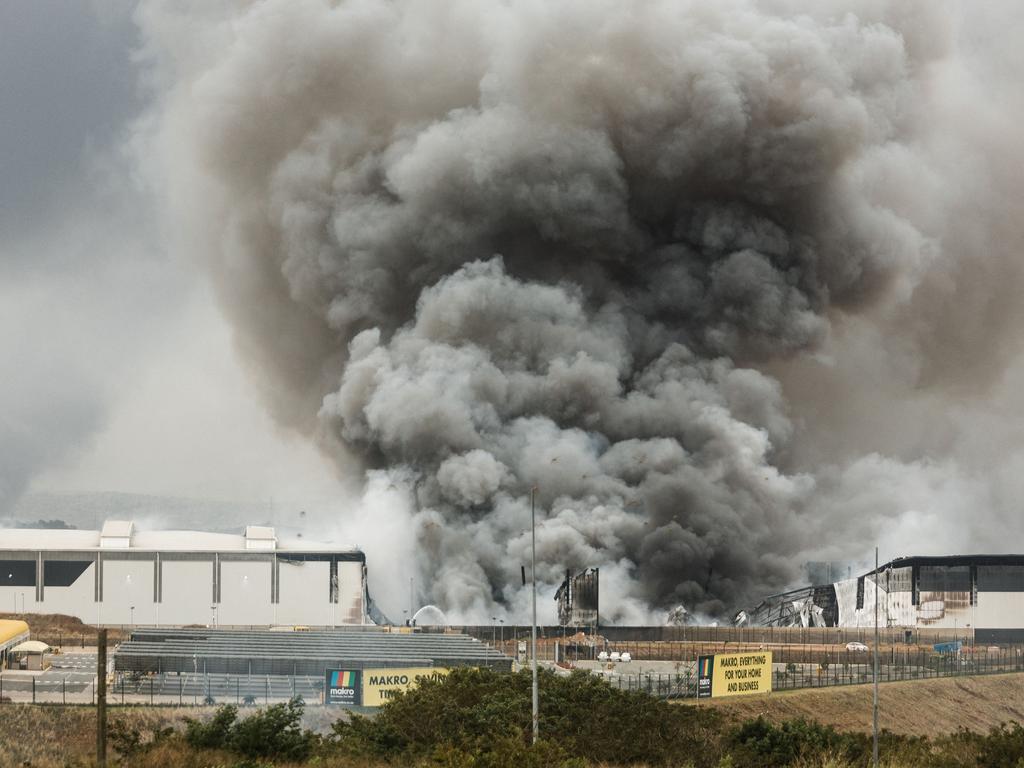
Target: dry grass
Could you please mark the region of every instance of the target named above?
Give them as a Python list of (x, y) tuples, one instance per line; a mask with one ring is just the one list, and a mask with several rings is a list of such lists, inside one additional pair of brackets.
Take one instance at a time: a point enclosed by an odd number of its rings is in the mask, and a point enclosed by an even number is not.
[[(0, 767), (31, 765), (35, 768), (47, 768), (51, 766), (90, 765), (95, 755), (96, 709), (85, 706), (41, 706), (5, 704), (0, 709)], [(167, 726), (182, 727), (184, 716), (196, 716), (196, 710), (163, 707), (139, 708), (112, 708), (108, 711), (109, 722), (124, 721), (141, 730)]]
[[(79, 618), (60, 614), (40, 614), (28, 613), (24, 614), (6, 613), (0, 613), (0, 619), (22, 620), (28, 623), (33, 638), (55, 643), (60, 636), (67, 642), (79, 643), (79, 638), (84, 637), (87, 645), (95, 645), (97, 633), (97, 629), (90, 625), (83, 623)], [(124, 633), (118, 629), (108, 629), (108, 639), (110, 643), (116, 643), (124, 639)]]
[[(1015, 721), (1024, 722), (1024, 673), (996, 675), (885, 683), (879, 687), (879, 722), (881, 727), (898, 734), (934, 736), (951, 733), (962, 727), (983, 733), (1003, 722)], [(742, 697), (701, 702), (701, 706), (709, 705), (720, 708), (738, 721), (763, 715), (774, 723), (801, 717), (818, 721), (845, 731), (870, 731), (872, 723), (872, 688), (869, 684), (782, 692), (759, 696)]]

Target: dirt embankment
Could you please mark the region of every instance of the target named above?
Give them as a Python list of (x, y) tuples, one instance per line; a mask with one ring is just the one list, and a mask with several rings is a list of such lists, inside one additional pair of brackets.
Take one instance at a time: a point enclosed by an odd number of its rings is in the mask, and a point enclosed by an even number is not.
[[(901, 734), (931, 736), (950, 733), (962, 727), (981, 733), (1003, 722), (1018, 721), (1024, 723), (1024, 673), (886, 683), (879, 687), (879, 727)], [(701, 701), (700, 706), (717, 706), (739, 721), (763, 715), (776, 722), (802, 717), (819, 721), (845, 731), (870, 731), (872, 724), (872, 685), (858, 685), (782, 692), (765, 695)]]
[[(72, 645), (96, 645), (97, 629), (84, 623), (76, 617), (59, 614), (37, 614), (33, 613), (17, 614), (0, 612), (0, 619), (12, 619), (25, 621), (29, 626), (33, 639), (41, 640), (51, 645), (65, 644)], [(108, 640), (112, 643), (120, 642), (127, 635), (123, 629), (113, 628), (108, 630)]]

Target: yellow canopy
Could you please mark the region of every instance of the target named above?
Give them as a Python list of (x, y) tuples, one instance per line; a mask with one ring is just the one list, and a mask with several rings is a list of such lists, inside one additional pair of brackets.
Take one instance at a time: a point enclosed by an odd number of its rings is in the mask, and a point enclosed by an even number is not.
[(0, 646), (29, 633), (29, 627), (26, 622), (19, 620), (0, 620)]

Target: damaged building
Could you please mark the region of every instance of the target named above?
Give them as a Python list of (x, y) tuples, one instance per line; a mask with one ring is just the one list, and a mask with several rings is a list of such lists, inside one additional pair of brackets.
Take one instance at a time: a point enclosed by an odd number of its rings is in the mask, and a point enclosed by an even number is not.
[(959, 555), (937, 557), (919, 556), (897, 558), (863, 575), (789, 591), (767, 597), (754, 608), (739, 615), (737, 623), (756, 626), (839, 627), (873, 627), (875, 620), (875, 599), (877, 585), (879, 627), (962, 629), (972, 631), (977, 642), (1024, 642), (1024, 555)]
[(560, 625), (576, 627), (597, 627), (599, 623), (599, 568), (591, 568), (574, 575), (570, 571), (566, 571), (566, 577), (556, 592), (555, 597)]

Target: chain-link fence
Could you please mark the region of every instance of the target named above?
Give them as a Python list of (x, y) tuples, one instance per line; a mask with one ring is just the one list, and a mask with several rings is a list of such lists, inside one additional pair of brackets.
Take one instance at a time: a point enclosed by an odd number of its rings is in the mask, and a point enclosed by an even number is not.
[[(1019, 647), (977, 654), (961, 653), (940, 654), (925, 652), (879, 654), (879, 682), (886, 682), (1006, 673), (1024, 671), (1024, 658)], [(773, 657), (772, 686), (775, 691), (807, 688), (865, 684), (873, 681), (873, 659), (870, 653), (841, 653), (816, 663), (779, 660), (776, 651)], [(643, 691), (664, 698), (692, 698), (696, 696), (696, 669), (694, 664), (681, 663), (677, 672), (620, 672), (621, 666), (610, 662), (595, 669), (614, 687), (622, 690)]]
[[(300, 697), (308, 706), (322, 703), (323, 679), (298, 676), (245, 676), (185, 673), (180, 675), (149, 675), (141, 676), (119, 675), (107, 684), (107, 701), (111, 704), (194, 706), (233, 704), (240, 706), (252, 706), (278, 703)], [(0, 703), (71, 704), (94, 705), (96, 698), (95, 676), (90, 679), (58, 674), (30, 675), (0, 674)]]

